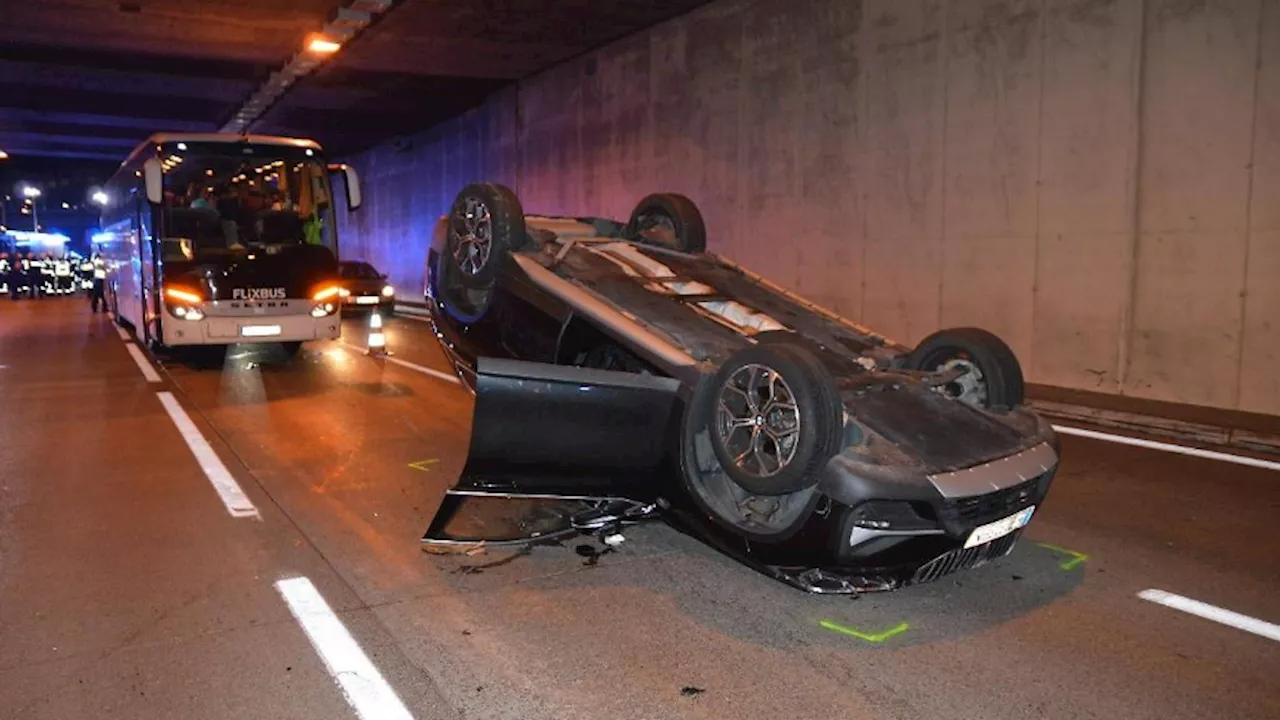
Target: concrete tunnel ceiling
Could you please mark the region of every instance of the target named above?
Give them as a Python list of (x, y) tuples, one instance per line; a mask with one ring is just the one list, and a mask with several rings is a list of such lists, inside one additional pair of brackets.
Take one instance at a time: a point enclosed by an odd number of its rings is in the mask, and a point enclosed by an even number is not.
[[(215, 131), (226, 125), (273, 73), (281, 69), (352, 0), (0, 0), (0, 149), (10, 154), (12, 167), (114, 165), (153, 131)], [(249, 131), (316, 138), (335, 156), (354, 152), (399, 135), (423, 129), (465, 111), (502, 86), (581, 53), (704, 4), (703, 0), (395, 0), (382, 14), (271, 105)]]

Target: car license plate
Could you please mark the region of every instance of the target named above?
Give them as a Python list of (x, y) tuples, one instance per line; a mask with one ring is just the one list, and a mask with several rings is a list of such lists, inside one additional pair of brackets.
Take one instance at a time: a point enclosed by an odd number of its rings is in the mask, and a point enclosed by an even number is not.
[(281, 326), (277, 325), (245, 325), (240, 327), (240, 335), (244, 337), (261, 337), (276, 336), (281, 334), (282, 330)]
[(975, 528), (970, 534), (964, 545), (965, 549), (984, 544), (1005, 536), (1027, 525), (1036, 507), (1032, 506), (1004, 518)]
[(379, 298), (375, 296), (359, 296), (356, 301), (359, 304), (375, 304), (379, 302)]

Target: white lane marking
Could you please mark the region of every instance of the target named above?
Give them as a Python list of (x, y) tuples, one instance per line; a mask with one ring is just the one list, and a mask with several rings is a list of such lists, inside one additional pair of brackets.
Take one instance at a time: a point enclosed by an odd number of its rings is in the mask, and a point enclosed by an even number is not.
[(1160, 442), (1067, 426), (1053, 425), (1054, 430), (1060, 433), (1175, 453), (1272, 470), (1280, 471), (1280, 462), (1272, 461), (1246, 456), (1207, 450), (1168, 443)]
[(115, 328), (121, 340), (127, 343), (131, 341), (132, 338), (124, 328), (118, 325), (115, 325)]
[(233, 517), (255, 517), (261, 519), (257, 508), (252, 503), (173, 395), (168, 392), (159, 392), (157, 395), (212, 485)]
[(426, 323), (432, 322), (431, 318), (427, 316), (407, 313), (402, 311), (393, 317), (399, 319), (403, 319)]
[(136, 344), (128, 343), (126, 349), (133, 359), (148, 382), (158, 383), (163, 382), (141, 350)]
[(409, 711), (307, 577), (295, 577), (277, 581), (275, 585), (350, 705), (362, 720), (414, 720)]
[(422, 306), (422, 308), (410, 305), (396, 304), (395, 311), (397, 315), (413, 316), (420, 319), (429, 317), (429, 310)]
[(1238, 613), (1195, 600), (1157, 589), (1149, 589), (1138, 593), (1139, 598), (1175, 609), (1280, 642), (1280, 626)]
[[(397, 358), (388, 355), (381, 358), (387, 361), (399, 365), (436, 378), (457, 384), (461, 382), (456, 376)], [(354, 352), (367, 353), (368, 349), (366, 347), (357, 345), (344, 341), (340, 341), (346, 348)]]

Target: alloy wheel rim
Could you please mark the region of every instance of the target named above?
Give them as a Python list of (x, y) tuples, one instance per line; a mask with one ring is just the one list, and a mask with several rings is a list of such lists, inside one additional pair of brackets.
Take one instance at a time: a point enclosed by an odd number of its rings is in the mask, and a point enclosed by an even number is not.
[(774, 476), (790, 465), (797, 451), (801, 424), (796, 398), (790, 387), (777, 371), (765, 365), (749, 364), (733, 372), (721, 387), (717, 400), (716, 429), (722, 444), (739, 470), (750, 475), (762, 478)]
[(466, 198), (463, 205), (454, 212), (454, 222), (451, 229), (455, 238), (453, 256), (455, 263), (462, 272), (474, 276), (488, 263), (492, 249), (492, 219), (486, 204), (477, 198)]

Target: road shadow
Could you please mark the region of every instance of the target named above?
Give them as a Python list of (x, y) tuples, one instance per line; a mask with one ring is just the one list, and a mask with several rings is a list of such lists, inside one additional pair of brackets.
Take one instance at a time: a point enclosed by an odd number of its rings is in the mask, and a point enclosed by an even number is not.
[[(440, 572), (442, 583), (460, 593), (501, 594), (515, 589), (578, 593), (597, 604), (634, 596), (636, 591), (666, 600), (657, 604), (698, 625), (744, 642), (776, 649), (795, 650), (816, 646), (868, 650), (895, 648), (955, 640), (982, 633), (1031, 614), (1071, 593), (1083, 581), (1085, 564), (1079, 562), (1064, 570), (1071, 557), (1023, 537), (1010, 555), (974, 569), (894, 591), (853, 596), (828, 596), (805, 593), (761, 574), (658, 522), (627, 529), (627, 542), (613, 550), (582, 536), (555, 541), (527, 550), (489, 552), (474, 556), (425, 556)], [(659, 626), (680, 621), (652, 619)]]

